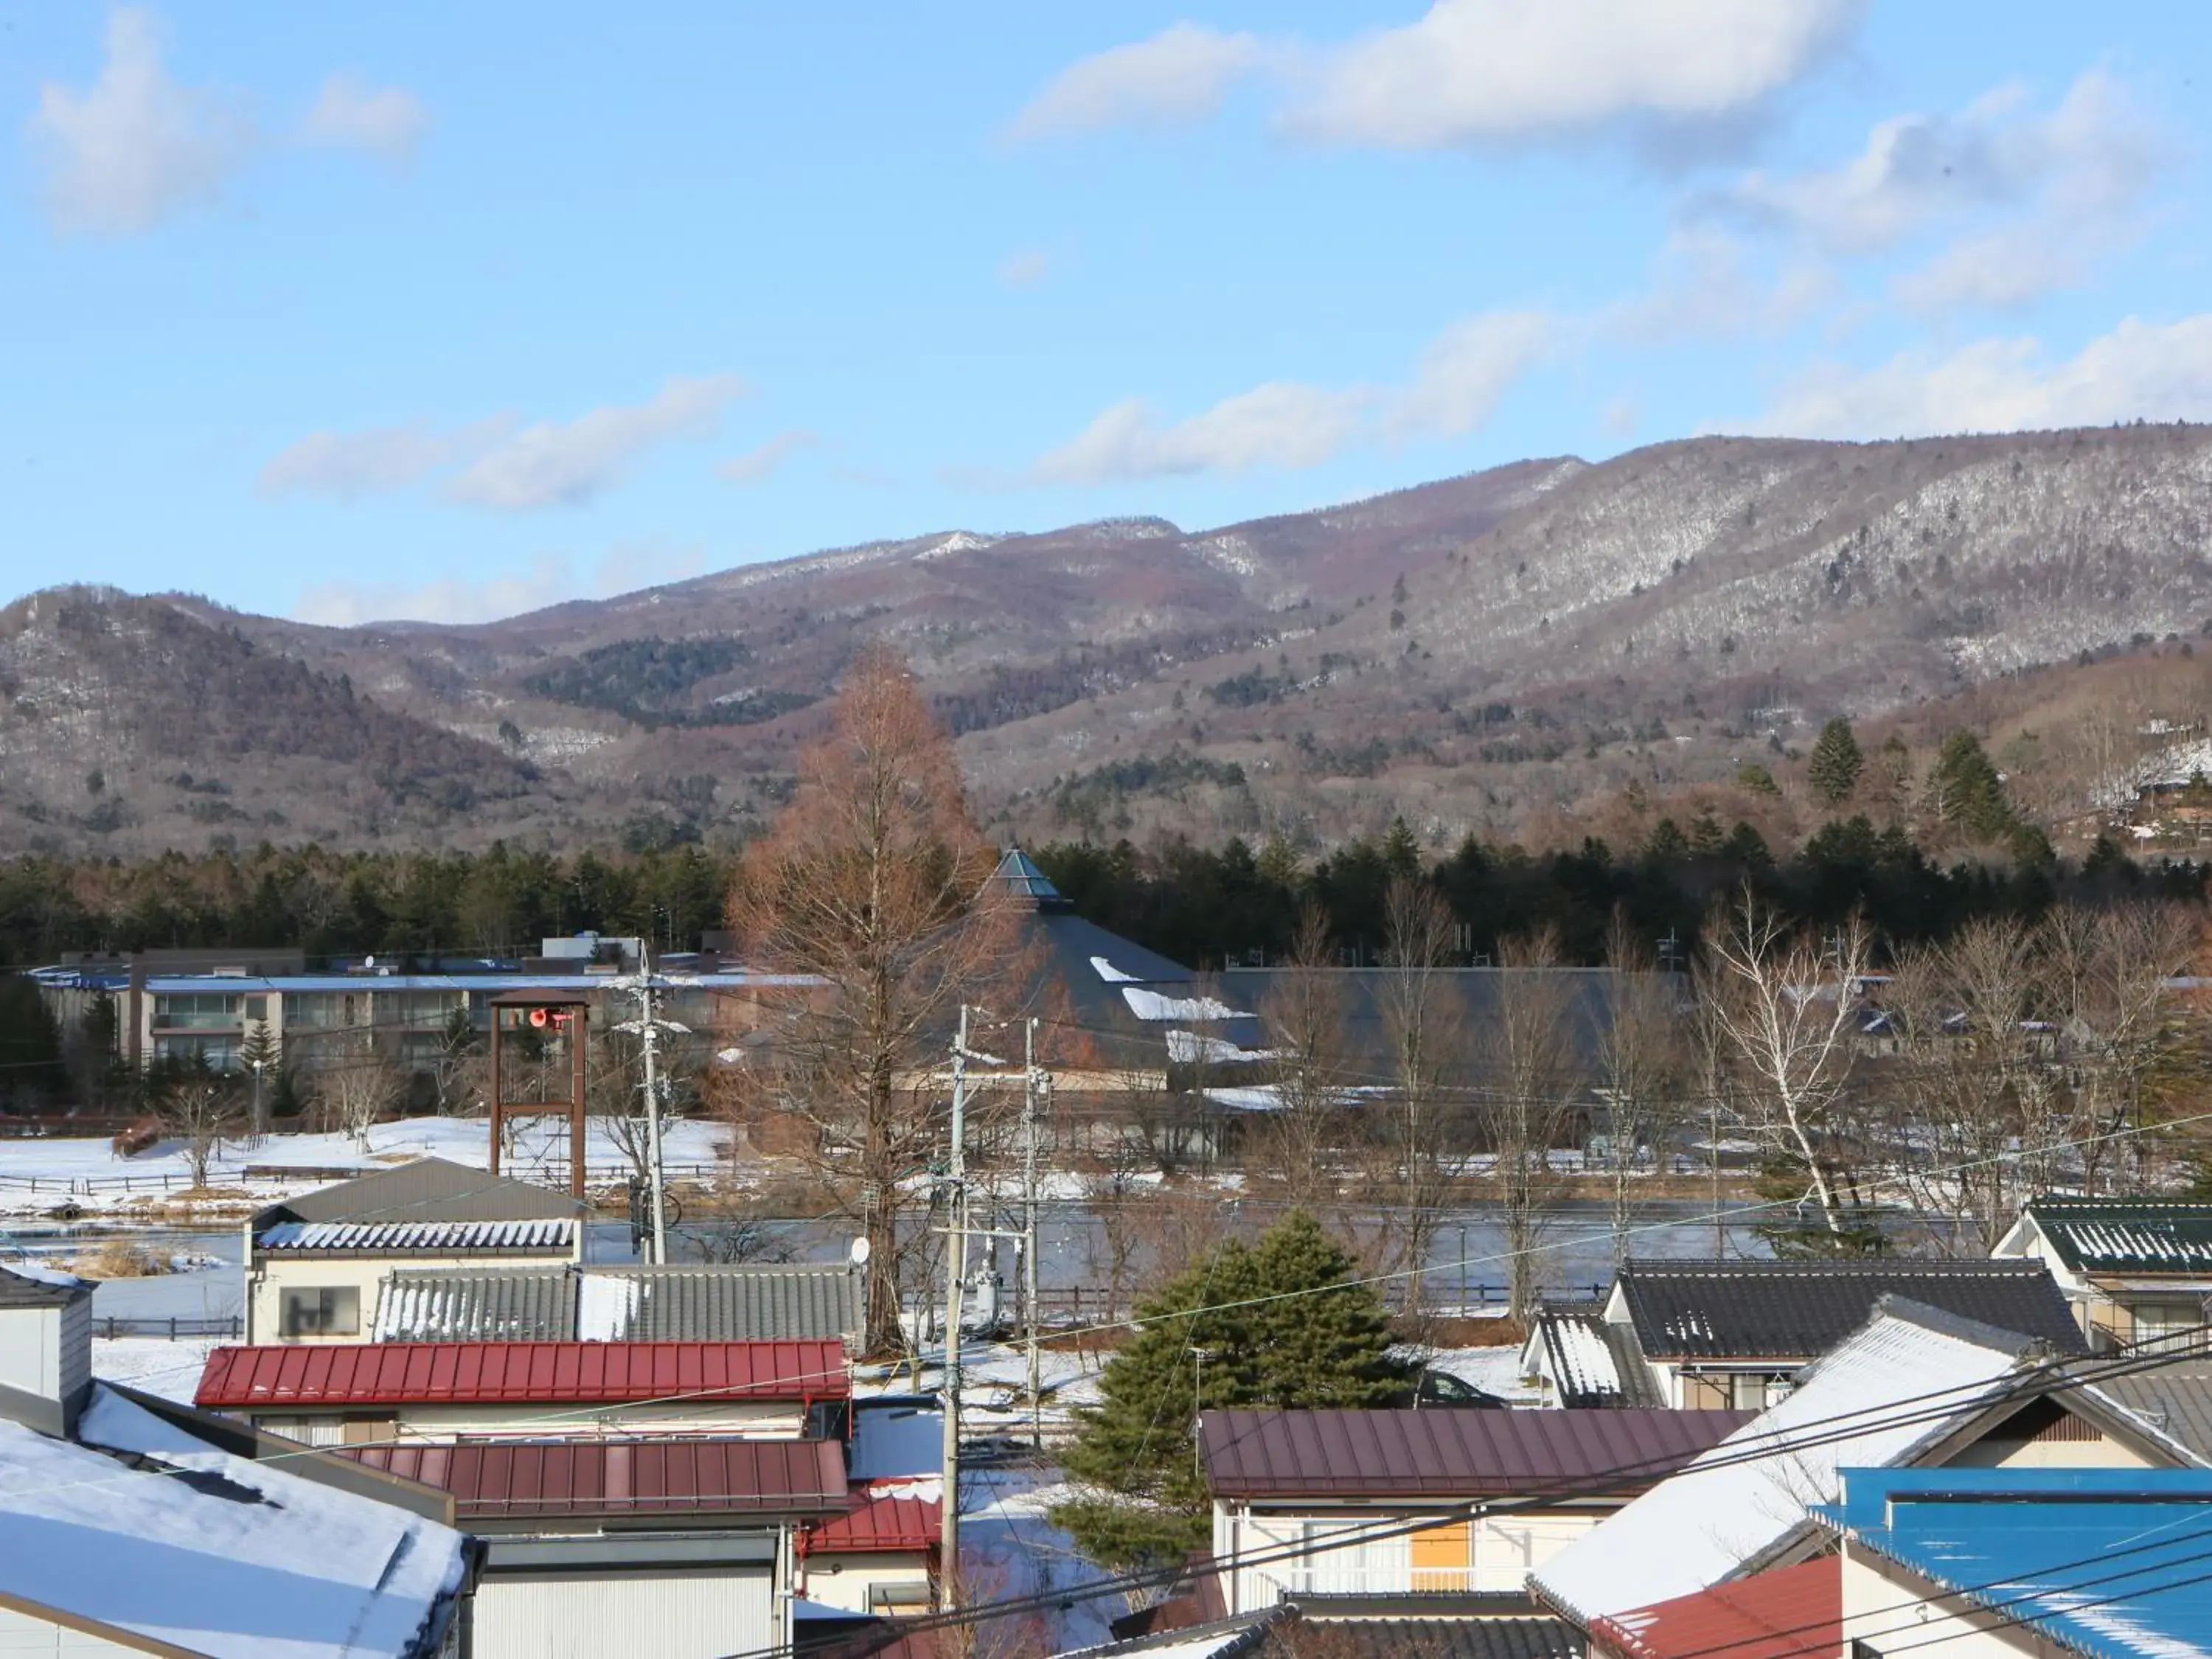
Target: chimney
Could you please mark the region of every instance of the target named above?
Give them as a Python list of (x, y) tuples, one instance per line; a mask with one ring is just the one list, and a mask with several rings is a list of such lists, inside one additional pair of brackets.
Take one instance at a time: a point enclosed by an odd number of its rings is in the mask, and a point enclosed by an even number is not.
[(93, 1285), (69, 1274), (21, 1262), (0, 1267), (0, 1416), (57, 1437), (70, 1437), (90, 1390)]

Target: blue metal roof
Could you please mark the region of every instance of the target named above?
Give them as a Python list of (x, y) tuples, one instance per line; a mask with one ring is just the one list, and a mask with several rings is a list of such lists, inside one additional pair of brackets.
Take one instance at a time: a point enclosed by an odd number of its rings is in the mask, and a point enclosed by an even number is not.
[[(1841, 1503), (1815, 1506), (1814, 1513), (1850, 1539), (2012, 1623), (2094, 1659), (2182, 1659), (2212, 1652), (2212, 1470), (1927, 1468), (1845, 1469)], [(1864, 1639), (1882, 1649), (1881, 1631), (1868, 1630)], [(1908, 1631), (1910, 1614), (1899, 1613), (1898, 1630)]]

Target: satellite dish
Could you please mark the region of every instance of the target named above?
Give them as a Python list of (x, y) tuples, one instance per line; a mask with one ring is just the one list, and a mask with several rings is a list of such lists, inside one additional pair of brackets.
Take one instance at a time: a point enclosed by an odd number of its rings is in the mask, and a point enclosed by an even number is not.
[(367, 956), (364, 960), (364, 967), (373, 969), (377, 964), (375, 957), (373, 953)]
[(872, 1255), (872, 1244), (866, 1237), (857, 1237), (852, 1240), (848, 1252), (851, 1265), (855, 1267), (864, 1267), (869, 1261)]

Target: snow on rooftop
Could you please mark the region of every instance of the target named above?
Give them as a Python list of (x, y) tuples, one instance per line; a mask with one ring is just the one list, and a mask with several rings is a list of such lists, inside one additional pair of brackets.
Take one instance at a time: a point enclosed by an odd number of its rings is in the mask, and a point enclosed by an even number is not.
[(584, 1341), (615, 1342), (627, 1340), (636, 1328), (645, 1286), (643, 1278), (629, 1274), (584, 1273), (577, 1285), (576, 1339)]
[(72, 1273), (40, 1265), (29, 1260), (19, 1260), (0, 1265), (0, 1270), (33, 1282), (60, 1288), (77, 1288), (91, 1282)]
[[(341, 1659), (341, 1656), (408, 1656), (422, 1647), (465, 1573), (462, 1534), (405, 1510), (319, 1485), (280, 1468), (228, 1455), (104, 1387), (96, 1387), (74, 1443), (0, 1421), (0, 1589), (30, 1603), (217, 1659)], [(147, 1457), (189, 1476), (138, 1469), (95, 1448)]]
[[(1796, 1390), (1689, 1465), (1608, 1517), (1531, 1576), (1547, 1597), (1583, 1623), (1698, 1592), (1735, 1575), (1805, 1524), (1809, 1504), (1835, 1501), (1839, 1492), (1838, 1468), (1899, 1465), (1990, 1398), (2014, 1371), (2015, 1355), (1907, 1318), (1883, 1312), (1807, 1370)], [(1808, 1434), (1823, 1437), (1823, 1443), (1799, 1444)]]
[(1139, 1018), (1147, 1021), (1182, 1021), (1210, 1022), (1250, 1017), (1212, 997), (1172, 997), (1133, 985), (1121, 986), (1121, 995), (1132, 1012)]
[(1091, 965), (1102, 981), (1110, 983), (1136, 983), (1137, 976), (1120, 970), (1105, 957), (1094, 955), (1089, 958)]
[(1613, 1352), (1602, 1336), (1588, 1321), (1564, 1316), (1554, 1322), (1552, 1333), (1565, 1375), (1557, 1379), (1563, 1392), (1583, 1395), (1622, 1394), (1623, 1387)]
[(1247, 1048), (1233, 1042), (1218, 1036), (1181, 1030), (1170, 1030), (1164, 1034), (1170, 1060), (1174, 1063), (1226, 1064), (1261, 1062), (1276, 1058), (1278, 1051)]
[(257, 1234), (254, 1243), (258, 1250), (333, 1250), (372, 1252), (440, 1252), (452, 1250), (567, 1249), (573, 1241), (574, 1223), (567, 1220), (539, 1219), (511, 1221), (451, 1221), (390, 1223), (282, 1223)]

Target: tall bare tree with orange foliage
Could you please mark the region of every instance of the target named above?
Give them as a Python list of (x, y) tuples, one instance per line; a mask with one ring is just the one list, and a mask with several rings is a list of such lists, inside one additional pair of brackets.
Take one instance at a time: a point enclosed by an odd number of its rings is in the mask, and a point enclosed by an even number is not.
[(727, 1102), (740, 1117), (757, 1123), (771, 1115), (805, 1125), (801, 1148), (869, 1242), (866, 1340), (872, 1352), (896, 1348), (902, 1268), (928, 1237), (908, 1194), (927, 1189), (921, 1176), (945, 1154), (947, 1048), (962, 1005), (988, 1001), (1014, 954), (1015, 909), (990, 878), (996, 857), (970, 818), (951, 738), (933, 717), (903, 660), (878, 647), (856, 661), (834, 703), (829, 732), (798, 757), (796, 793), (768, 835), (748, 848), (739, 863), (728, 910), (750, 967), (765, 973), (812, 975), (823, 983), (817, 994), (793, 999), (768, 1026)]

